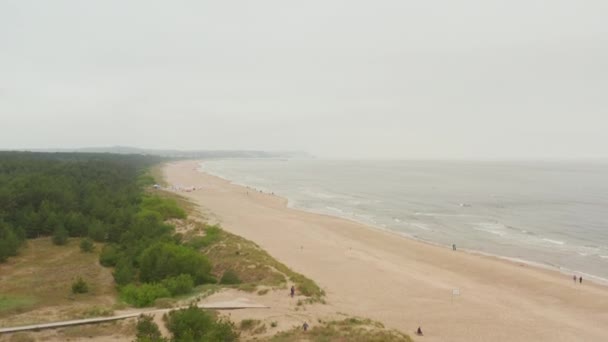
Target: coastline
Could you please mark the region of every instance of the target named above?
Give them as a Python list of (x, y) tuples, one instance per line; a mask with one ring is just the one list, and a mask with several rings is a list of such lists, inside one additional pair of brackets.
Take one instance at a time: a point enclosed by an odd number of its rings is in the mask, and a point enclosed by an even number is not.
[[(202, 190), (183, 194), (210, 212), (225, 229), (254, 241), (282, 262), (312, 278), (328, 291), (328, 303), (338, 311), (352, 313), (380, 320), (388, 326), (409, 333), (419, 325), (423, 327), (426, 340), (479, 341), (493, 340), (504, 341), (512, 340), (516, 331), (518, 340), (546, 340), (559, 341), (577, 340), (601, 341), (608, 336), (603, 327), (608, 325), (608, 290), (603, 286), (587, 283), (580, 285), (572, 283), (572, 279), (550, 268), (529, 267), (516, 261), (474, 252), (452, 251), (444, 247), (384, 229), (379, 229), (354, 221), (325, 214), (319, 214), (288, 207), (288, 200), (274, 195), (257, 193), (248, 194), (247, 189), (222, 178), (199, 172), (198, 161), (168, 163), (163, 170), (169, 182), (201, 186)], [(459, 289), (460, 296), (455, 297), (451, 291)]]
[[(332, 214), (319, 210), (299, 207), (291, 200), (285, 196), (273, 194), (270, 189), (256, 188), (251, 185), (234, 181), (224, 176), (206, 170), (201, 167), (202, 162), (197, 162), (199, 172), (221, 179), (233, 185), (258, 191), (267, 194), (271, 194), (285, 201), (285, 207), (291, 209), (308, 213), (346, 220), (363, 225), (370, 229), (381, 231), (399, 237), (442, 248), (451, 248), (450, 245), (444, 244), (421, 238), (402, 232), (378, 225), (372, 222), (368, 222), (345, 215)], [(508, 262), (518, 264), (522, 264), (541, 269), (560, 273), (567, 276), (578, 275), (583, 275), (585, 279), (599, 285), (608, 287), (608, 279), (582, 271), (570, 269), (557, 265), (529, 260), (523, 258), (511, 257), (473, 249), (463, 248), (458, 248), (459, 251), (480, 256), (494, 258)]]

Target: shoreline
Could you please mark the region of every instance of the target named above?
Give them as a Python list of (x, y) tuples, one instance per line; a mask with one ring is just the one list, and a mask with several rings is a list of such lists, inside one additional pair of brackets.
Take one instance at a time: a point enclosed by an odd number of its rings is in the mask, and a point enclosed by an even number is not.
[(328, 309), (377, 320), (389, 327), (411, 334), (420, 325), (425, 332), (424, 339), (430, 341), (512, 341), (515, 335), (520, 341), (604, 341), (608, 335), (608, 292), (606, 287), (589, 282), (574, 284), (571, 278), (552, 269), (539, 268), (492, 256), (450, 249), (349, 220), (325, 214), (318, 214), (287, 207), (287, 200), (275, 195), (253, 192), (219, 177), (199, 172), (198, 160), (165, 164), (163, 171), (169, 183), (194, 186), (202, 190), (180, 193), (194, 203), (226, 230), (251, 240), (284, 264), (314, 280), (327, 292)]
[[(248, 184), (234, 181), (224, 176), (206, 170), (202, 168), (203, 161), (197, 161), (197, 171), (222, 180), (236, 186), (259, 191), (263, 194), (274, 196), (284, 201), (287, 208), (307, 213), (341, 219), (365, 226), (370, 229), (394, 235), (402, 238), (436, 247), (447, 248), (451, 248), (451, 246), (429, 240), (422, 239), (406, 233), (398, 231), (372, 223), (346, 216), (336, 215), (317, 210), (298, 207), (294, 202), (287, 197), (276, 194), (268, 189), (260, 189)], [(515, 264), (523, 264), (543, 270), (551, 271), (570, 276), (575, 274), (578, 276), (583, 275), (585, 280), (601, 286), (608, 287), (608, 278), (605, 278), (578, 270), (573, 270), (557, 265), (501, 255), (493, 253), (480, 251), (475, 249), (459, 248), (457, 250), (473, 255), (487, 257)]]

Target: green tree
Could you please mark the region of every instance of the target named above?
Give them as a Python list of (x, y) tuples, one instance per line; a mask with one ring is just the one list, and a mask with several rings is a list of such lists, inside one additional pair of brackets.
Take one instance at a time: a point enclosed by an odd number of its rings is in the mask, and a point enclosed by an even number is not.
[(139, 316), (136, 327), (137, 332), (136, 336), (137, 338), (137, 342), (161, 342), (166, 341), (162, 336), (158, 326), (154, 321), (152, 316), (142, 314)]
[(63, 225), (59, 225), (53, 232), (52, 241), (55, 245), (65, 245), (67, 242), (68, 236), (68, 232), (64, 227)]
[(85, 238), (81, 240), (80, 245), (80, 249), (81, 251), (86, 253), (90, 253), (94, 251), (95, 247), (92, 240), (88, 238)]
[(21, 240), (17, 236), (12, 228), (8, 224), (1, 220), (0, 221), (0, 262), (5, 261), (8, 257), (16, 255), (19, 248), (21, 244)]
[(210, 278), (211, 265), (205, 256), (187, 247), (165, 242), (157, 242), (149, 247), (143, 252), (139, 261), (140, 269), (140, 280), (146, 282), (154, 282), (161, 281), (166, 278), (173, 277), (183, 274), (191, 275), (196, 284), (202, 284)]
[(115, 266), (123, 256), (119, 250), (119, 247), (113, 244), (106, 244), (102, 249), (100, 255), (100, 263), (104, 266), (108, 267)]
[(209, 312), (195, 306), (188, 307), (190, 308), (172, 311), (167, 315), (167, 327), (173, 336), (173, 341), (225, 341), (223, 342), (237, 341), (239, 336), (233, 324), (227, 321), (218, 321), (216, 317)]
[(172, 296), (182, 295), (183, 294), (187, 294), (191, 292), (194, 286), (194, 281), (189, 274), (181, 274), (176, 277), (168, 278), (162, 281), (162, 285), (169, 290)]
[(136, 275), (136, 270), (126, 258), (119, 261), (115, 268), (113, 274), (116, 284), (121, 285), (125, 285), (131, 283), (134, 279)]
[(94, 240), (98, 242), (104, 242), (106, 238), (106, 229), (103, 223), (99, 220), (94, 220), (89, 226), (88, 231), (88, 235)]
[(160, 284), (143, 284), (139, 287), (133, 284), (129, 284), (121, 288), (121, 296), (124, 301), (128, 303), (137, 307), (144, 307), (152, 305), (156, 299), (163, 298), (167, 298), (172, 297), (170, 293), (165, 287)]
[(78, 212), (70, 212), (65, 219), (65, 226), (68, 231), (70, 236), (74, 237), (78, 236), (82, 237), (87, 235), (87, 221), (85, 217), (82, 213)]

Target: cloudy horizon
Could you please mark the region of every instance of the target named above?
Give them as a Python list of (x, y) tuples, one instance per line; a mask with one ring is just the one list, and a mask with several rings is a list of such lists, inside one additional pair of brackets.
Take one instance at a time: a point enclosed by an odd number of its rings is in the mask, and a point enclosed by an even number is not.
[(156, 149), (211, 150), (296, 150), (327, 158), (532, 159), (608, 158), (608, 124), (608, 3), (603, 1), (483, 1), (479, 0), (418, 2), (402, 1), (308, 1), (300, 4), (281, 1), (190, 2), (120, 1), (87, 2), (71, 1), (36, 2), (11, 0), (0, 2), (0, 149), (65, 148), (120, 145)]

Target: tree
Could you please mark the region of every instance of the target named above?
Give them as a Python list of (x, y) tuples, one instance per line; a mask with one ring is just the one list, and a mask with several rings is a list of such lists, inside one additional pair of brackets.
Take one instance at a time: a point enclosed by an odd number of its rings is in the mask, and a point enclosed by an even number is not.
[(116, 284), (121, 285), (125, 285), (131, 283), (134, 279), (136, 275), (136, 270), (129, 261), (125, 258), (126, 259), (122, 259), (117, 263), (113, 274)]
[(236, 331), (233, 324), (227, 321), (218, 320), (214, 315), (209, 312), (195, 306), (191, 304), (190, 308), (172, 311), (167, 316), (167, 328), (173, 335), (173, 341), (225, 341), (223, 342), (237, 341), (239, 335)]
[(95, 247), (91, 239), (87, 238), (85, 238), (81, 240), (80, 245), (80, 249), (81, 251), (86, 253), (90, 253), (94, 251)]
[(175, 296), (183, 294), (187, 294), (191, 292), (194, 286), (194, 281), (190, 275), (186, 274), (181, 274), (181, 275), (163, 280), (162, 283), (163, 286), (168, 289), (172, 296)]
[(191, 276), (196, 284), (201, 284), (210, 278), (211, 265), (205, 256), (190, 248), (167, 242), (157, 242), (146, 249), (142, 254), (139, 261), (140, 267), (140, 280), (146, 282), (152, 282), (161, 281), (166, 278), (173, 277), (183, 274), (187, 274)]
[(81, 237), (87, 235), (87, 221), (85, 217), (82, 213), (78, 212), (70, 212), (65, 219), (65, 226), (68, 231), (70, 236), (75, 237), (79, 236)]
[(139, 316), (136, 327), (137, 332), (136, 336), (137, 338), (137, 342), (161, 342), (166, 341), (162, 336), (158, 326), (154, 321), (152, 316), (143, 314)]
[(67, 242), (68, 236), (68, 232), (64, 227), (63, 225), (59, 225), (55, 230), (52, 237), (52, 242), (56, 245), (65, 245)]
[(112, 244), (107, 244), (102, 248), (100, 256), (100, 262), (102, 265), (107, 267), (116, 266), (120, 259), (123, 257), (117, 245)]
[(14, 232), (14, 230), (8, 224), (1, 220), (0, 221), (0, 262), (5, 261), (8, 257), (16, 255), (19, 248), (21, 244), (20, 240)]
[(104, 242), (106, 238), (106, 230), (103, 224), (100, 220), (94, 220), (90, 225), (88, 229), (88, 235), (94, 240), (98, 242)]
[(121, 295), (124, 301), (137, 307), (144, 307), (152, 305), (156, 299), (163, 298), (167, 298), (172, 297), (170, 293), (165, 287), (160, 284), (143, 284), (138, 287), (133, 284), (129, 284), (121, 288)]

